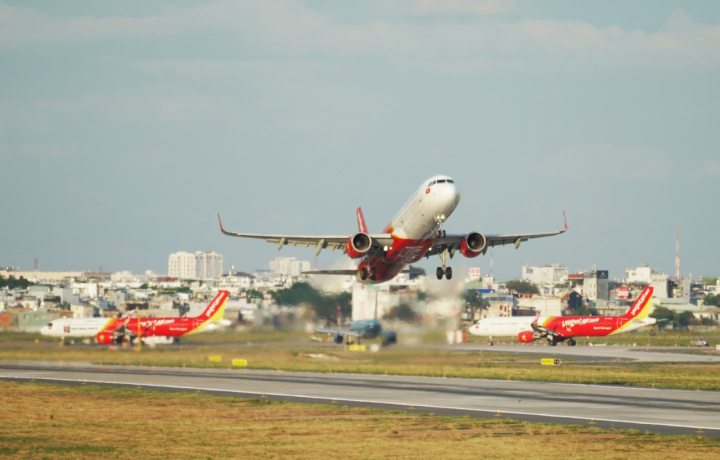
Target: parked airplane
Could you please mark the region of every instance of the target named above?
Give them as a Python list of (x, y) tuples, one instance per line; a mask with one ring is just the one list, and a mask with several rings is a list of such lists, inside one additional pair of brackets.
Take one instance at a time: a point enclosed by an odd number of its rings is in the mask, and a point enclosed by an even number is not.
[(627, 312), (621, 316), (591, 316), (527, 317), (489, 317), (480, 320), (470, 328), (470, 332), (474, 335), (490, 337), (491, 345), (493, 337), (506, 337), (517, 336), (520, 342), (529, 343), (542, 338), (547, 339), (549, 345), (554, 346), (559, 342), (567, 341), (568, 346), (575, 346), (576, 342), (572, 337), (579, 336), (604, 336), (627, 332), (655, 324), (657, 319), (648, 317), (653, 291), (653, 287), (646, 287)]
[(362, 339), (373, 339), (377, 337), (383, 337), (382, 345), (387, 346), (397, 343), (397, 333), (394, 331), (383, 331), (379, 320), (374, 319), (368, 320), (358, 320), (352, 322), (349, 329), (327, 328), (316, 329), (315, 332), (320, 333), (334, 334), (333, 341), (337, 344), (342, 344), (345, 336), (351, 337), (357, 340), (358, 344)]
[(181, 336), (215, 328), (224, 322), (223, 318), (226, 301), (229, 295), (229, 291), (220, 291), (217, 295), (200, 315), (196, 317), (173, 317), (141, 318), (126, 316), (122, 318), (64, 318), (53, 320), (40, 330), (42, 335), (64, 338), (83, 338), (94, 337), (98, 343), (103, 344), (121, 343), (127, 334), (132, 341), (140, 337), (144, 343), (171, 343), (177, 341)]
[(355, 275), (359, 281), (365, 284), (376, 284), (390, 280), (405, 270), (407, 265), (432, 255), (440, 255), (442, 266), (436, 269), (437, 279), (452, 279), (452, 268), (447, 266), (448, 258), (452, 258), (457, 251), (470, 258), (485, 254), (488, 247), (513, 243), (517, 249), (523, 241), (564, 233), (567, 229), (567, 222), (563, 230), (549, 233), (493, 235), (484, 235), (478, 232), (462, 234), (448, 234), (441, 227), (456, 208), (460, 200), (460, 195), (454, 182), (449, 176), (434, 176), (423, 183), (380, 234), (369, 234), (361, 209), (357, 209), (358, 233), (350, 235), (315, 236), (274, 235), (241, 233), (225, 231), (218, 213), (221, 233), (231, 236), (261, 239), (278, 245), (279, 250), (285, 245), (315, 247), (317, 256), (325, 247), (333, 250), (340, 249), (351, 258), (361, 260), (356, 270), (319, 270), (304, 272), (308, 274), (343, 275)]

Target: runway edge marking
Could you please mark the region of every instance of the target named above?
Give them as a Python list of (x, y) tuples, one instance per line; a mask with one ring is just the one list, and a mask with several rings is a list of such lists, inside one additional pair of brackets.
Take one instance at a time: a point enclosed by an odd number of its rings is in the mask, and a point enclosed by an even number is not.
[[(199, 390), (230, 393), (241, 395), (259, 395), (313, 400), (332, 401), (372, 404), (406, 407), (408, 403), (402, 403), (382, 401), (299, 395), (280, 393), (273, 393), (213, 388), (206, 387), (151, 384), (141, 384), (146, 388), (164, 388), (195, 391)], [(684, 425), (647, 422), (628, 420), (582, 417), (576, 416), (502, 410), (503, 414), (567, 419), (587, 421), (591, 420), (612, 423), (621, 423), (674, 428), (697, 429), (720, 431), (720, 428), (694, 425)], [(34, 380), (68, 382), (84, 382), (88, 384), (100, 384), (130, 386), (134, 386), (138, 383), (74, 379), (39, 377)], [(431, 409), (444, 409), (471, 412), (494, 413), (499, 412), (495, 409), (476, 409), (463, 407), (430, 405), (424, 404), (414, 404), (415, 407)], [(28, 380), (32, 377), (22, 376), (12, 377), (2, 376), (2, 379), (8, 378)]]

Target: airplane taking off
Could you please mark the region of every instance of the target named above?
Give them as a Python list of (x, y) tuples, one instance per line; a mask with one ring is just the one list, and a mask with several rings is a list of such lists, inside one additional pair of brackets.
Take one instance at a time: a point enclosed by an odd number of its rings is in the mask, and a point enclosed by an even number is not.
[(556, 232), (529, 234), (485, 235), (478, 232), (459, 234), (448, 234), (441, 227), (459, 204), (460, 194), (453, 180), (447, 176), (434, 176), (424, 182), (380, 234), (369, 234), (361, 209), (357, 209), (358, 232), (351, 235), (305, 236), (253, 234), (224, 231), (219, 213), (218, 218), (221, 232), (226, 235), (238, 237), (261, 239), (278, 245), (279, 250), (285, 245), (314, 247), (318, 256), (324, 247), (333, 250), (342, 249), (350, 258), (361, 260), (356, 270), (319, 270), (303, 272), (307, 274), (342, 275), (355, 275), (358, 281), (364, 284), (376, 284), (391, 280), (405, 270), (406, 266), (431, 255), (440, 255), (442, 266), (436, 269), (437, 279), (452, 279), (452, 270), (446, 263), (458, 251), (466, 257), (473, 258), (486, 253), (488, 247), (513, 243), (517, 249), (523, 241), (560, 234), (567, 230), (566, 220), (564, 229)]
[(567, 340), (568, 346), (575, 346), (576, 342), (572, 337), (579, 336), (607, 336), (631, 331), (655, 324), (658, 320), (649, 317), (650, 304), (653, 292), (653, 287), (646, 287), (627, 312), (621, 316), (586, 316), (530, 317), (489, 317), (480, 320), (468, 330), (474, 335), (490, 337), (491, 345), (493, 337), (508, 337), (517, 336), (520, 342), (529, 343), (542, 338), (546, 338), (550, 346), (554, 346), (558, 343)]
[(334, 334), (333, 341), (337, 344), (342, 344), (345, 336), (355, 338), (359, 342), (363, 339), (373, 339), (377, 337), (383, 337), (382, 346), (388, 346), (397, 343), (397, 333), (394, 331), (383, 331), (379, 320), (374, 319), (368, 320), (358, 320), (352, 322), (349, 329), (340, 329), (324, 328), (316, 329), (315, 332), (319, 333)]
[(147, 318), (132, 318), (128, 316), (121, 318), (64, 318), (53, 320), (40, 330), (42, 335), (64, 338), (74, 337), (81, 338), (95, 337), (98, 344), (114, 344), (121, 343), (127, 333), (133, 341), (140, 337), (143, 342), (152, 343), (173, 343), (180, 337), (185, 335), (213, 329), (224, 322), (225, 303), (229, 295), (229, 291), (220, 291), (203, 312), (198, 317), (169, 317)]

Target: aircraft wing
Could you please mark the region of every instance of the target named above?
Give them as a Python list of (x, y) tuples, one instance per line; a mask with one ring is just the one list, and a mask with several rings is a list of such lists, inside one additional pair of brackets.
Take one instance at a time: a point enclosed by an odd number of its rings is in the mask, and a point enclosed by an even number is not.
[[(518, 248), (521, 242), (533, 239), (558, 235), (566, 232), (568, 228), (564, 213), (563, 211), (564, 221), (564, 227), (562, 230), (553, 232), (524, 234), (484, 235), (487, 241), (487, 247), (492, 247), (500, 245), (513, 244)], [(454, 234), (434, 239), (434, 245), (425, 256), (435, 255), (443, 251), (443, 247), (447, 247), (452, 252), (460, 248), (461, 243), (467, 234)]]
[[(310, 275), (333, 275), (354, 276), (358, 273), (357, 269), (353, 269), (349, 270), (312, 270), (300, 272), (303, 274)], [(406, 274), (421, 274), (425, 273), (421, 270), (413, 269), (407, 269), (400, 272)]]
[(333, 329), (323, 328), (319, 328), (314, 331), (315, 333), (338, 334), (345, 336), (357, 337), (361, 334), (357, 331), (355, 331), (348, 329)]
[[(347, 243), (348, 239), (351, 235), (332, 235), (310, 236), (286, 235), (279, 235), (257, 234), (231, 232), (224, 230), (218, 213), (218, 218), (221, 232), (226, 235), (245, 238), (262, 239), (270, 243), (277, 244), (279, 250), (285, 245), (308, 247), (316, 248), (318, 254), (324, 247), (333, 250), (340, 249), (344, 249)], [(385, 245), (392, 245), (393, 239), (391, 234), (377, 234), (375, 235), (369, 235), (372, 240), (373, 247), (378, 248)]]

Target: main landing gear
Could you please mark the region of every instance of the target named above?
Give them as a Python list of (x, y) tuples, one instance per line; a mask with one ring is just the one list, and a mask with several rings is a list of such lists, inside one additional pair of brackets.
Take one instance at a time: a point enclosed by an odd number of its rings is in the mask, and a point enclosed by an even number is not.
[(449, 254), (447, 247), (446, 246), (440, 254), (439, 254), (441, 258), (442, 262), (442, 267), (438, 267), (436, 271), (437, 280), (441, 280), (445, 276), (448, 280), (452, 279), (452, 267), (446, 267), (446, 265)]
[(374, 281), (377, 277), (377, 272), (376, 268), (372, 267), (371, 266), (369, 270), (366, 265), (360, 269), (359, 273), (360, 279), (364, 281), (368, 279), (369, 278)]

